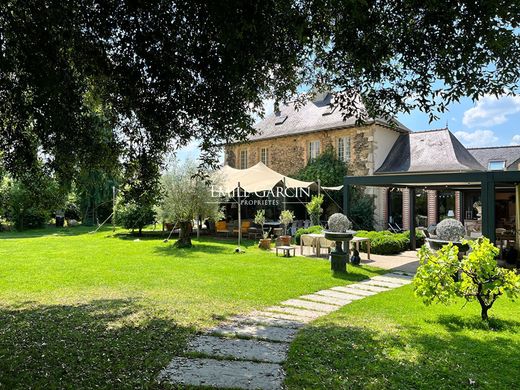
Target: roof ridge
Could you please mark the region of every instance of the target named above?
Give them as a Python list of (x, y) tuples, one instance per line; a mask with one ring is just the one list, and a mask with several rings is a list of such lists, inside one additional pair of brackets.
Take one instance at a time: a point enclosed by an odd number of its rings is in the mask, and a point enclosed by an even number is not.
[(448, 131), (452, 132), (447, 128), (439, 128), (437, 129), (433, 129), (423, 130), (415, 131), (415, 130), (410, 132), (410, 134), (419, 134), (428, 133), (444, 131)]
[(503, 145), (499, 146), (495, 146), (479, 147), (469, 147), (466, 149), (471, 150), (475, 150), (490, 149), (494, 149), (513, 148), (520, 148), (520, 145)]

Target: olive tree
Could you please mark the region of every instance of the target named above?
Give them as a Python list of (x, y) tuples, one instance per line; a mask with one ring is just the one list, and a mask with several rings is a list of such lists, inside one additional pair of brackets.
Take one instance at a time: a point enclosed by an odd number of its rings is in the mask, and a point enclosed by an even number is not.
[(520, 294), (520, 275), (515, 271), (499, 267), (496, 260), (499, 250), (486, 237), (473, 241), (464, 241), (463, 245), (470, 245), (471, 251), (459, 259), (459, 248), (451, 242), (435, 252), (424, 245), (419, 251), (420, 266), (414, 279), (415, 294), (422, 299), (426, 305), (436, 302), (448, 304), (456, 297), (460, 297), (468, 301), (477, 301), (481, 307), (481, 320), (488, 320), (488, 312), (499, 297), (503, 295), (514, 298)]
[(218, 220), (222, 215), (220, 204), (221, 198), (213, 196), (212, 187), (218, 185), (219, 178), (215, 175), (211, 175), (211, 179), (200, 177), (197, 165), (190, 161), (188, 161), (183, 164), (175, 163), (171, 164), (170, 168), (162, 175), (161, 184), (163, 188), (163, 197), (158, 206), (159, 212), (159, 216), (163, 221), (172, 222), (178, 225), (180, 230), (179, 234), (179, 238), (175, 245), (179, 247), (192, 247), (191, 239), (192, 223), (193, 219), (209, 219)]

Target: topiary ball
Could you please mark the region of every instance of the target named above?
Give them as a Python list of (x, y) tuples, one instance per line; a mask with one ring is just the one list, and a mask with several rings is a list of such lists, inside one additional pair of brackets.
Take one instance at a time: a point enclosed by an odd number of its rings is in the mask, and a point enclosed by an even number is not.
[(348, 218), (348, 217), (343, 214), (339, 213), (335, 213), (330, 216), (328, 220), (328, 230), (332, 232), (346, 232), (346, 231), (351, 229), (352, 225), (351, 221)]
[(437, 235), (439, 240), (452, 241), (460, 241), (464, 237), (465, 233), (465, 229), (462, 223), (454, 218), (448, 218), (443, 220), (437, 225), (436, 230)]

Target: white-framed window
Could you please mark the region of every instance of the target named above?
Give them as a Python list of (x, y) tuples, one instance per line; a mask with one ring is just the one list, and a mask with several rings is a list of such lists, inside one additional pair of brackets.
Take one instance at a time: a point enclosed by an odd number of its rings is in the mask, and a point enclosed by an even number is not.
[(247, 169), (248, 167), (248, 154), (247, 150), (241, 150), (240, 153), (240, 169)]
[(260, 151), (260, 161), (266, 165), (266, 166), (268, 165), (269, 157), (268, 148), (261, 148)]
[(337, 141), (337, 149), (338, 159), (341, 161), (346, 162), (350, 161), (351, 153), (350, 155), (350, 150), (351, 146), (350, 137), (339, 137)]
[(493, 170), (491, 171), (500, 170), (504, 170), (505, 168), (505, 160), (492, 160), (488, 162), (488, 170)]
[(308, 156), (310, 160), (312, 160), (316, 158), (320, 153), (320, 141), (311, 141), (309, 144)]

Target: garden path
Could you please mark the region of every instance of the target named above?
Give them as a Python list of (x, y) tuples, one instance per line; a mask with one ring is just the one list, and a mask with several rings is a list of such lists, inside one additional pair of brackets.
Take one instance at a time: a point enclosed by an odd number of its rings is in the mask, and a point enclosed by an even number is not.
[(175, 357), (159, 375), (159, 381), (176, 385), (203, 386), (219, 388), (258, 389), (273, 390), (282, 388), (284, 377), (282, 364), (286, 360), (289, 344), (296, 336), (298, 330), (310, 322), (337, 310), (353, 301), (358, 300), (411, 283), (411, 276), (396, 271), (382, 275), (373, 277), (358, 283), (334, 287), (282, 302), (278, 305), (248, 314), (232, 317), (218, 326), (196, 337), (189, 343), (185, 357)]

